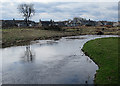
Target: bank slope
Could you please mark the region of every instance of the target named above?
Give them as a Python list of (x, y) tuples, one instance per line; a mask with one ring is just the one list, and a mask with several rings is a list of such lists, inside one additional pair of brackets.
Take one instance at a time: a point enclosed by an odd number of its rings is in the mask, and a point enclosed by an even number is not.
[(95, 84), (118, 84), (118, 53), (119, 55), (118, 48), (118, 41), (120, 41), (120, 38), (118, 37), (111, 37), (107, 38), (100, 38), (93, 40), (89, 41), (84, 45), (82, 50), (83, 50), (86, 55), (87, 55), (92, 59), (93, 59), (96, 64), (98, 64), (99, 68), (97, 71), (97, 73), (95, 79)]

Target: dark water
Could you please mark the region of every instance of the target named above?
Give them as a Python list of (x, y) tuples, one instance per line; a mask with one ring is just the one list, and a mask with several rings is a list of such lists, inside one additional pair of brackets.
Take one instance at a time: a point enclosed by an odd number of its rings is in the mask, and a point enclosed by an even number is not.
[(0, 59), (1, 60), (2, 58), (2, 67), (0, 65), (0, 68), (2, 68), (2, 71), (0, 69), (0, 75), (2, 75), (2, 83), (5, 84), (85, 84), (86, 82), (89, 84), (93, 84), (94, 76), (98, 67), (89, 57), (85, 56), (81, 49), (83, 46), (83, 44), (89, 40), (97, 38), (106, 37), (110, 37), (110, 35), (104, 35), (100, 36), (96, 35), (87, 35), (83, 36), (78, 36), (68, 37), (64, 37), (59, 40), (56, 41), (52, 40), (40, 40), (33, 42), (32, 41), (30, 46), (19, 46), (0, 49), (0, 54), (2, 51), (2, 55)]

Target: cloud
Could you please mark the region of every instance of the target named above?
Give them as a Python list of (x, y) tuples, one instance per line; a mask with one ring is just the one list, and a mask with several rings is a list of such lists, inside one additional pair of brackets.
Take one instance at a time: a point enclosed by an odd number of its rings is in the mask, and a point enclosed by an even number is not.
[[(39, 21), (39, 19), (46, 20), (54, 19), (54, 20), (58, 21), (58, 20), (62, 21), (63, 20), (72, 19), (74, 17), (83, 17), (87, 19), (100, 20), (117, 21), (118, 15), (118, 3), (116, 2), (52, 2), (46, 3), (36, 2), (32, 2), (34, 5), (36, 13), (31, 19), (35, 21)], [(0, 6), (2, 9), (1, 13), (2, 15), (2, 19), (13, 19), (13, 18), (17, 19), (21, 19), (23, 18), (22, 15), (20, 15), (17, 9), (17, 7), (20, 3), (24, 3), (22, 2), (2, 2), (2, 4)]]
[[(105, 0), (107, 1), (103, 0), (74, 0), (74, 2), (119, 2), (119, 0)], [(73, 2), (73, 0), (34, 0), (34, 2), (40, 2), (44, 3), (53, 2)], [(0, 2), (33, 2), (33, 0), (25, 0), (27, 1), (23, 0), (3, 0)]]

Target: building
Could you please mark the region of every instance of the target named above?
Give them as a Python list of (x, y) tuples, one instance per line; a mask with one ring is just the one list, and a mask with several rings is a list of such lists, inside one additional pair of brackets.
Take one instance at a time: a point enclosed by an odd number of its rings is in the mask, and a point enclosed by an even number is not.
[(103, 22), (102, 24), (99, 20), (97, 23), (96, 21), (96, 26), (103, 26)]
[(41, 21), (40, 19), (38, 26), (44, 26), (42, 27), (49, 26), (61, 26), (59, 27), (64, 26), (65, 26), (65, 22), (64, 21), (60, 21), (56, 22), (52, 20), (48, 21)]
[(1, 25), (0, 26), (3, 27), (11, 27), (15, 26), (15, 21), (11, 20), (0, 20), (1, 21)]
[(120, 22), (114, 22), (113, 25), (115, 27), (120, 26)]
[(113, 22), (107, 21), (100, 21), (103, 25), (104, 26), (109, 25), (113, 26)]
[(54, 22), (55, 21), (49, 20), (51, 21), (43, 21), (39, 20), (39, 22), (38, 26), (45, 26), (43, 27), (48, 26), (52, 26)]
[(96, 26), (97, 22), (96, 24), (96, 21), (93, 21), (89, 19), (90, 20), (87, 20), (83, 18), (79, 17), (75, 17), (75, 18), (72, 19), (74, 20), (69, 21), (67, 25), (67, 26), (71, 27), (78, 26), (86, 25), (84, 26)]
[(56, 26), (62, 27), (66, 26), (66, 22), (64, 21), (57, 21), (59, 22), (54, 22), (53, 25)]
[(33, 21), (28, 21), (28, 25), (24, 20), (18, 20), (12, 19), (14, 20), (0, 20), (1, 24), (0, 22), (0, 26), (3, 28), (12, 27), (25, 27), (30, 26), (28, 27), (35, 26), (35, 22)]

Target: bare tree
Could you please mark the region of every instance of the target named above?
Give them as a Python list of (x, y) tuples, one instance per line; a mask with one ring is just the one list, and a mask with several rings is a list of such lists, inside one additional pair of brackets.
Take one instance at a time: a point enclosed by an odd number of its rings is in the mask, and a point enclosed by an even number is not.
[(19, 12), (23, 14), (24, 19), (26, 22), (28, 26), (28, 24), (29, 18), (33, 16), (35, 13), (34, 4), (20, 4), (18, 7)]

